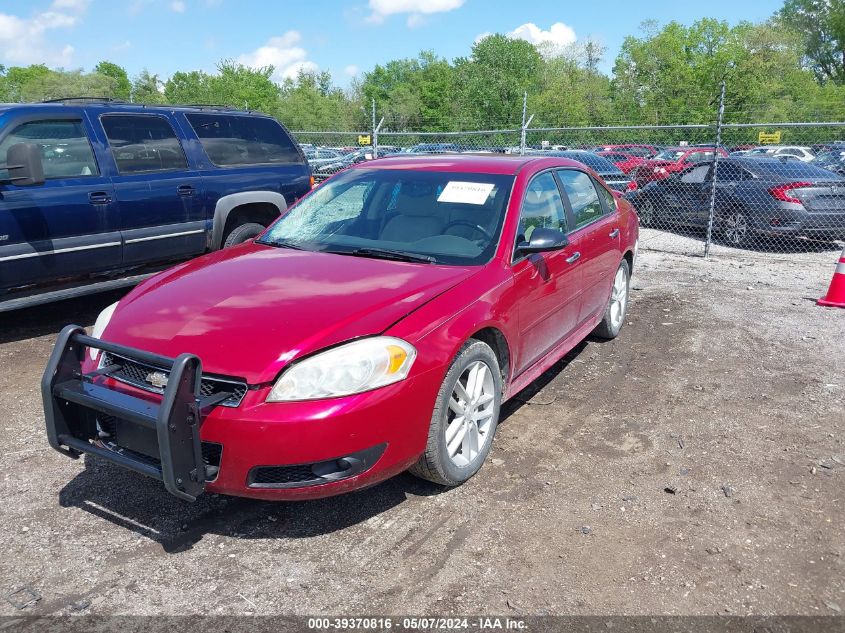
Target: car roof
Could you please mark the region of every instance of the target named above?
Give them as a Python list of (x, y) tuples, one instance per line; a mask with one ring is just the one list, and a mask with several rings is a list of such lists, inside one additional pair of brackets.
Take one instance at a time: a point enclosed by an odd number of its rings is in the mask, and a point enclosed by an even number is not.
[(271, 115), (255, 111), (239, 109), (233, 107), (209, 105), (188, 105), (138, 104), (109, 101), (84, 101), (70, 99), (60, 102), (22, 103), (18, 104), (0, 104), (0, 114), (13, 110), (32, 110), (50, 112), (60, 112), (69, 107), (77, 108), (98, 109), (111, 112), (125, 112), (129, 113), (182, 111), (187, 112), (210, 112), (230, 114), (236, 114), (244, 116), (258, 116), (267, 117)]
[(551, 156), (531, 155), (460, 154), (413, 155), (408, 154), (391, 156), (357, 164), (351, 169), (400, 169), (430, 171), (447, 171), (509, 175), (515, 175), (526, 166), (536, 164), (540, 168), (559, 166), (564, 167), (582, 167), (581, 163), (570, 159)]

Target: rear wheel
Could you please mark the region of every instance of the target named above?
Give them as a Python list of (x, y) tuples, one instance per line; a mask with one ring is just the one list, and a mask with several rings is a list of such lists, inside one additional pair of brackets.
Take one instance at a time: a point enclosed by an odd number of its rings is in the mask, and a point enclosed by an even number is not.
[(627, 260), (623, 259), (615, 275), (610, 297), (603, 319), (593, 332), (596, 336), (606, 339), (613, 339), (618, 335), (623, 325), (627, 312), (630, 281), (630, 267)]
[(638, 211), (640, 222), (643, 226), (649, 227), (654, 226), (656, 219), (656, 210), (653, 204), (649, 199), (645, 199)]
[(750, 230), (747, 216), (739, 210), (733, 210), (723, 219), (722, 231), (725, 239), (728, 244), (735, 247), (739, 247), (747, 244), (750, 240)]
[(444, 380), (438, 395), (433, 413), (425, 452), (409, 471), (416, 476), (442, 485), (455, 486), (465, 482), (481, 468), (490, 450), (498, 421), (502, 394), (502, 379), (498, 361), (494, 352), (487, 344), (473, 339), (467, 342), (456, 357)]
[(227, 248), (242, 243), (259, 235), (264, 231), (266, 227), (257, 223), (251, 222), (239, 225), (232, 229), (225, 238), (223, 244), (223, 248)]

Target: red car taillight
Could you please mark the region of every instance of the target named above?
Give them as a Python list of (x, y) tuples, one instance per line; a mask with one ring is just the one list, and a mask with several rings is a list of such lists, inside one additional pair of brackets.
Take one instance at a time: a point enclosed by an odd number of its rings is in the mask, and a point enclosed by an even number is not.
[(790, 195), (792, 190), (800, 188), (813, 186), (813, 183), (807, 182), (795, 182), (776, 186), (769, 189), (769, 193), (776, 199), (782, 201), (794, 203), (801, 203), (801, 200)]
[(630, 180), (632, 181), (629, 181), (626, 187), (626, 191), (630, 192), (631, 191), (636, 191), (638, 188), (637, 182), (634, 180)]

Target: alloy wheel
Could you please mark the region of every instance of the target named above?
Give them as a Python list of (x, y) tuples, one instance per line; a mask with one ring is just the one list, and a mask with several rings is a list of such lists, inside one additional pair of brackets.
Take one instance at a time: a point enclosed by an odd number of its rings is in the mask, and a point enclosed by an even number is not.
[(445, 428), (446, 451), (450, 460), (456, 465), (463, 468), (474, 463), (492, 437), (491, 433), (495, 409), (495, 384), (490, 367), (484, 361), (475, 361), (466, 368), (456, 383), (448, 403), (448, 423)]
[(727, 241), (736, 246), (741, 244), (745, 241), (748, 231), (748, 224), (746, 218), (742, 213), (736, 212), (729, 215), (725, 220), (725, 224), (724, 233)]
[(610, 300), (610, 317), (611, 325), (615, 330), (619, 328), (626, 312), (628, 296), (628, 277), (624, 268), (620, 267), (615, 277)]

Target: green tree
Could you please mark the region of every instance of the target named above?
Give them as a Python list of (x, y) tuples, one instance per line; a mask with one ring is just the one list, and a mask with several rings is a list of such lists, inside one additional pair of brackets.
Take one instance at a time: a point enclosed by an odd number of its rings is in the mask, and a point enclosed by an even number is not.
[(845, 85), (845, 0), (787, 0), (777, 15), (781, 23), (801, 34), (807, 60), (810, 67), (820, 81), (831, 81)]
[(131, 95), (131, 83), (125, 69), (119, 65), (106, 61), (101, 61), (94, 68), (95, 73), (111, 78), (114, 83), (113, 94), (110, 96), (123, 100), (129, 100)]
[(523, 92), (535, 92), (540, 84), (543, 60), (536, 48), (528, 42), (496, 34), (485, 37), (474, 44), (470, 58), (460, 58), (455, 61), (456, 81), (458, 96), (459, 118), (462, 123), (478, 127), (516, 125), (521, 123)]
[(165, 96), (159, 89), (163, 86), (162, 82), (156, 74), (152, 74), (145, 68), (132, 80), (131, 99), (134, 103), (162, 104), (166, 102)]

